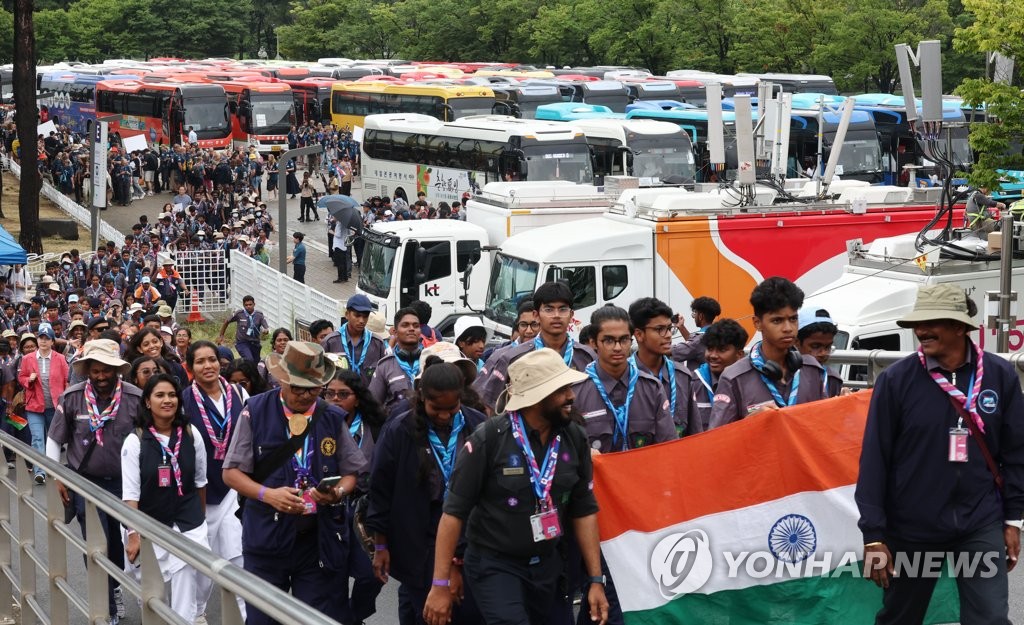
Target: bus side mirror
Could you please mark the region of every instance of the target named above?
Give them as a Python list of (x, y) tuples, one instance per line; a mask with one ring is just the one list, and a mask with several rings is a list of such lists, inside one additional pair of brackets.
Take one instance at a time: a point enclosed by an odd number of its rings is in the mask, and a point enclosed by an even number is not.
[(511, 115), (512, 113), (511, 108), (507, 102), (501, 101), (496, 101), (492, 108), (492, 113), (499, 115)]
[(416, 247), (414, 253), (414, 278), (417, 285), (424, 283), (427, 279), (427, 272), (428, 254), (426, 249), (421, 245)]
[(455, 114), (454, 110), (450, 105), (446, 104), (442, 104), (438, 107), (440, 114), (439, 119), (446, 121), (455, 121)]
[(238, 112), (238, 106), (237, 102), (233, 101), (232, 101), (227, 104), (231, 114), (237, 114)]

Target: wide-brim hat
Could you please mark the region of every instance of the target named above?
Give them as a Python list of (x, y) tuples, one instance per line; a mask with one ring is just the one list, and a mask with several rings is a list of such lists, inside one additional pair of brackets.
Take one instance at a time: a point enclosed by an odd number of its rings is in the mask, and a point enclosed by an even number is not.
[(337, 368), (334, 362), (327, 358), (322, 347), (315, 343), (299, 341), (289, 341), (281, 355), (273, 351), (267, 358), (267, 369), (281, 385), (290, 385), (308, 388), (325, 386), (334, 376)]
[(954, 283), (948, 283), (935, 285), (925, 286), (919, 288), (913, 310), (901, 319), (896, 322), (898, 326), (905, 328), (911, 328), (918, 323), (945, 320), (957, 321), (963, 323), (970, 329), (976, 329), (976, 323), (968, 312), (967, 296), (963, 288)]
[(517, 410), (537, 404), (556, 391), (566, 386), (582, 382), (588, 378), (587, 374), (569, 368), (559, 354), (550, 348), (543, 348), (529, 352), (512, 362), (508, 368), (508, 385), (498, 398), (496, 404), (496, 411), (500, 413)]
[(74, 372), (79, 375), (87, 375), (88, 362), (98, 362), (119, 369), (119, 373), (123, 376), (129, 373), (131, 364), (120, 358), (120, 350), (117, 342), (107, 339), (95, 339), (84, 343), (82, 354), (74, 364)]
[(444, 362), (456, 365), (462, 373), (467, 384), (471, 384), (475, 379), (477, 372), (476, 364), (464, 356), (457, 346), (452, 343), (442, 341), (433, 344), (421, 351), (419, 362), (419, 372), (416, 377), (421, 377), (426, 367), (426, 361), (429, 356), (435, 356), (441, 358)]

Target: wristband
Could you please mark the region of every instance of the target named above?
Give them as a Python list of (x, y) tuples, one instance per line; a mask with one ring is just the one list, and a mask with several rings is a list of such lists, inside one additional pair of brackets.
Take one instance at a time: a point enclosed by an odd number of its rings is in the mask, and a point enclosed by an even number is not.
[(127, 529), (126, 532), (126, 536), (130, 536), (138, 533), (136, 530), (132, 529)]
[(432, 586), (443, 587), (450, 587), (450, 580), (446, 579), (432, 579)]
[(388, 545), (386, 544), (375, 544), (374, 546), (374, 550), (378, 552), (383, 551), (387, 551), (388, 549)]
[(257, 496), (258, 501), (263, 502), (264, 500), (264, 495), (266, 491), (266, 487), (261, 485), (261, 486), (258, 493), (258, 498)]

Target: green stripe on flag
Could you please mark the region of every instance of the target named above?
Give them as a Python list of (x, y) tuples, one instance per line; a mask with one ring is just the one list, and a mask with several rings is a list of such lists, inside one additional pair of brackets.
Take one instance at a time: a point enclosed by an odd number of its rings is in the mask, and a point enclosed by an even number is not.
[[(773, 584), (754, 586), (743, 589), (722, 591), (711, 594), (685, 594), (658, 608), (624, 613), (625, 625), (870, 625), (881, 606), (882, 590), (869, 580), (847, 572), (837, 577), (813, 577), (789, 580)], [(959, 619), (959, 599), (955, 581), (946, 575), (939, 579), (925, 620), (925, 624), (956, 623)]]

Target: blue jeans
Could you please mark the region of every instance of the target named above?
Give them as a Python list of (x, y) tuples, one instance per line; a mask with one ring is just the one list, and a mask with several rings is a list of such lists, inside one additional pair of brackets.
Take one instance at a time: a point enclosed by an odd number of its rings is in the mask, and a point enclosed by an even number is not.
[[(31, 444), (34, 449), (40, 453), (45, 455), (45, 443), (47, 433), (54, 415), (54, 408), (48, 408), (41, 413), (35, 412), (26, 412), (26, 416), (28, 421), (31, 435)], [(41, 468), (36, 467), (34, 471), (36, 475), (45, 475)]]
[(261, 347), (260, 343), (236, 342), (235, 347), (240, 357), (255, 364), (259, 362), (260, 358)]

